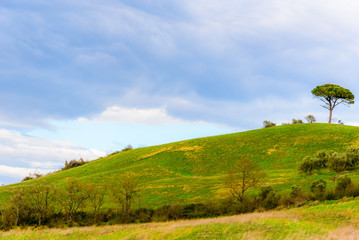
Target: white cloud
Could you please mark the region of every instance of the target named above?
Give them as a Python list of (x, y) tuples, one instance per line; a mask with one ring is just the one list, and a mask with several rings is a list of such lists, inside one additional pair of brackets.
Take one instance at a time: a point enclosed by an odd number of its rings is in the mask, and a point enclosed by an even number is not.
[(55, 170), (59, 170), (57, 169), (47, 169), (27, 168), (15, 167), (11, 167), (4, 165), (0, 165), (0, 176), (15, 178), (19, 178), (18, 179), (26, 177), (24, 176), (29, 176), (29, 174), (38, 173), (42, 174), (46, 174)]
[(129, 108), (118, 106), (113, 106), (108, 108), (100, 114), (90, 118), (79, 118), (78, 121), (83, 122), (111, 123), (126, 124), (135, 124), (152, 125), (175, 124), (195, 124), (205, 123), (200, 121), (194, 122), (186, 121), (170, 116), (167, 112), (165, 108), (149, 108), (145, 109), (133, 108)]
[(86, 160), (92, 160), (107, 154), (103, 152), (93, 149), (88, 149), (68, 142), (60, 141), (50, 141), (28, 136), (24, 136), (18, 133), (3, 129), (0, 129), (0, 176), (5, 176), (18, 178), (26, 176), (30, 172), (39, 171), (41, 174), (61, 168), (64, 164), (65, 160), (69, 160), (82, 158)]
[[(115, 121), (125, 123), (133, 122), (146, 123), (146, 118), (139, 113), (143, 111), (154, 118), (153, 123), (175, 122), (180, 121), (184, 123), (205, 123), (214, 125), (229, 129), (238, 130), (247, 130), (261, 127), (262, 121), (267, 120), (279, 122), (288, 122), (295, 118), (303, 118), (310, 113), (315, 115), (321, 121), (325, 121), (326, 118), (316, 113), (321, 112), (326, 116), (326, 112), (322, 110), (318, 101), (312, 98), (310, 90), (305, 91), (307, 92), (300, 93), (296, 99), (288, 99), (284, 96), (266, 95), (242, 101), (220, 100), (202, 98), (194, 93), (190, 93), (183, 98), (177, 97), (155, 95), (150, 95), (145, 92), (137, 91), (130, 91), (117, 99), (116, 102), (121, 102), (127, 107), (119, 107), (119, 109), (127, 109), (129, 113), (119, 111), (117, 116), (112, 118)], [(117, 115), (108, 109), (103, 113), (95, 117), (83, 120), (88, 120), (106, 121), (110, 122), (111, 116)], [(295, 84), (287, 84), (288, 92), (300, 88)], [(267, 85), (263, 87), (269, 86), (278, 87), (274, 82)], [(158, 108), (162, 103), (166, 103), (166, 108)], [(132, 116), (128, 119), (124, 116)]]

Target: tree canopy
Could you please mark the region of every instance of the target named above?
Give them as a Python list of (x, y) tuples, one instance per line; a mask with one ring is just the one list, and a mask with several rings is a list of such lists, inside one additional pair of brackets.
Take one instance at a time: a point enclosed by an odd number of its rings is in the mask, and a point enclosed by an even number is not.
[(332, 117), (332, 112), (335, 107), (336, 106), (342, 103), (349, 104), (354, 104), (354, 96), (350, 90), (342, 87), (338, 85), (330, 84), (325, 84), (323, 85), (315, 87), (312, 91), (311, 91), (313, 95), (317, 97), (325, 104), (321, 106), (329, 110), (330, 113), (329, 118), (329, 123), (331, 123)]

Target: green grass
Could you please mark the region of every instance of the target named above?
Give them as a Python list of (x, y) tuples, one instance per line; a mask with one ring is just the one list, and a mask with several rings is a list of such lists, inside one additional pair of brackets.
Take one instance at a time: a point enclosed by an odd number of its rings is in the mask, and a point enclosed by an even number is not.
[(39, 240), (46, 239), (57, 239), (61, 240), (80, 239), (102, 239), (106, 240), (119, 239), (184, 239), (277, 239), (356, 239), (359, 233), (359, 199), (345, 199), (338, 201), (330, 201), (319, 203), (315, 202), (303, 207), (257, 213), (245, 214), (236, 216), (215, 218), (209, 219), (175, 221), (163, 223), (156, 223), (108, 226), (96, 227), (87, 227), (60, 229), (18, 229), (0, 233), (0, 238), (6, 240), (35, 239)]
[[(36, 182), (49, 181), (63, 187), (66, 178), (75, 176), (86, 182), (94, 182), (98, 184), (105, 184), (115, 182), (127, 171), (132, 171), (139, 177), (141, 190), (140, 196), (142, 207), (156, 207), (176, 201), (188, 203), (224, 198), (227, 193), (223, 188), (221, 179), (228, 169), (230, 169), (239, 158), (248, 157), (259, 164), (268, 174), (263, 183), (272, 184), (277, 191), (287, 192), (294, 183), (302, 183), (306, 186), (315, 179), (322, 178), (328, 181), (334, 174), (325, 170), (318, 174), (308, 177), (299, 176), (297, 172), (297, 165), (304, 156), (313, 154), (319, 150), (329, 150), (342, 151), (352, 146), (359, 146), (359, 128), (350, 126), (322, 124), (300, 124), (296, 125), (286, 125), (270, 128), (204, 138), (195, 139), (156, 146), (136, 149), (120, 153), (93, 161), (83, 166), (55, 173), (39, 179), (12, 185), (0, 187), (0, 200), (6, 200), (9, 190), (22, 186), (30, 185)], [(359, 180), (358, 170), (350, 173), (354, 181)], [(111, 202), (107, 201), (105, 207), (112, 207)], [(255, 194), (254, 190), (248, 194)], [(329, 187), (333, 185), (330, 180)]]

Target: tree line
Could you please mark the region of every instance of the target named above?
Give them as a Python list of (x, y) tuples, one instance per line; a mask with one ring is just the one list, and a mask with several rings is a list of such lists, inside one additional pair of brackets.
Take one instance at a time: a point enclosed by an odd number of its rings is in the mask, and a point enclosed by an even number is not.
[(338, 174), (347, 170), (351, 170), (355, 169), (359, 167), (359, 147), (350, 147), (345, 152), (341, 153), (336, 152), (332, 150), (330, 151), (325, 151), (323, 150), (318, 152), (313, 156), (308, 156), (304, 157), (302, 161), (298, 167), (298, 171), (303, 174), (312, 175), (314, 171), (319, 171), (320, 169), (324, 169), (328, 168)]
[[(48, 182), (36, 182), (32, 185), (17, 188), (10, 193), (10, 197), (8, 201), (0, 206), (0, 215), (1, 213), (0, 225), (2, 229), (9, 229), (15, 226), (23, 225), (35, 225), (39, 226), (44, 224), (51, 225), (57, 222), (68, 224), (78, 223), (79, 224), (92, 224), (104, 221), (105, 216), (101, 210), (101, 208), (105, 202), (106, 197), (111, 199), (119, 208), (118, 215), (125, 219), (130, 214), (131, 208), (135, 195), (139, 192), (138, 183), (138, 179), (133, 173), (129, 172), (120, 178), (118, 182), (111, 184), (103, 185), (99, 185), (92, 183), (86, 183), (75, 177), (67, 178), (64, 189)], [(88, 209), (89, 214), (84, 213), (84, 209)]]

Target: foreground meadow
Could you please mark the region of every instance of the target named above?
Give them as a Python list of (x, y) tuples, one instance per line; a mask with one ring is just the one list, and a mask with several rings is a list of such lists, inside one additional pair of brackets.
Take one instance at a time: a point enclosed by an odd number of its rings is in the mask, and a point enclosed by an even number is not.
[(62, 229), (27, 229), (23, 230), (19, 229), (6, 232), (0, 232), (0, 237), (5, 240), (26, 239), (59, 239), (63, 240), (92, 239), (166, 239), (359, 239), (359, 198), (354, 199), (345, 199), (338, 201), (329, 201), (322, 203), (315, 202), (299, 208), (294, 208), (286, 210), (280, 210), (258, 213), (245, 214), (235, 216), (205, 219), (173, 221), (172, 222), (108, 226), (96, 227), (78, 227)]

